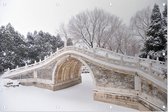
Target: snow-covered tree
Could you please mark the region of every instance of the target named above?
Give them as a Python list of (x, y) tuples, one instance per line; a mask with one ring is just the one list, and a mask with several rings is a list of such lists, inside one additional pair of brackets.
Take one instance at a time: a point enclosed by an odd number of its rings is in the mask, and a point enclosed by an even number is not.
[[(165, 40), (167, 40), (167, 4), (164, 6), (164, 10), (162, 14), (163, 15), (162, 20), (162, 29), (164, 36)], [(167, 41), (164, 46), (164, 49), (162, 50), (162, 54), (164, 54), (164, 57), (167, 61)]]
[(17, 66), (23, 66), (24, 64), (25, 59), (26, 61), (26, 45), (24, 37), (16, 31), (15, 30), (10, 23), (8, 25), (0, 27), (0, 63), (1, 61), (0, 66), (0, 71), (1, 73), (4, 69), (11, 68), (9, 69), (14, 68)]
[(44, 59), (44, 55), (45, 56), (50, 54), (50, 52), (55, 52), (57, 48), (59, 48), (63, 46), (63, 41), (61, 39), (59, 35), (55, 36), (53, 36), (48, 33), (42, 32), (44, 31), (38, 31), (40, 32), (35, 31), (33, 34), (29, 32), (27, 35), (27, 39), (28, 51), (28, 58), (27, 63), (32, 63), (36, 60), (37, 61), (39, 61), (39, 59)]
[(27, 37), (25, 40), (24, 36), (17, 32), (10, 23), (8, 25), (0, 27), (0, 73), (4, 71), (4, 70), (8, 68), (12, 69), (17, 67), (18, 66), (22, 66), (26, 64), (24, 63), (32, 63), (36, 60), (37, 62), (40, 58), (41, 59), (45, 58), (43, 57), (50, 54), (50, 52), (55, 52), (57, 48), (63, 47), (63, 42), (60, 37), (59, 35), (55, 36), (53, 36), (48, 33), (41, 31), (40, 32), (34, 31), (34, 33), (30, 33), (30, 31), (27, 35)]
[(148, 54), (151, 59), (156, 59), (157, 57), (161, 60), (165, 60), (164, 55), (162, 51), (163, 50), (164, 50), (166, 43), (167, 39), (166, 41), (163, 31), (162, 16), (160, 12), (159, 6), (156, 4), (155, 4), (153, 9), (152, 11), (151, 18), (151, 22), (146, 34), (147, 36), (147, 38), (144, 44), (144, 47), (142, 51), (143, 51), (141, 55), (139, 56), (142, 57), (147, 57)]

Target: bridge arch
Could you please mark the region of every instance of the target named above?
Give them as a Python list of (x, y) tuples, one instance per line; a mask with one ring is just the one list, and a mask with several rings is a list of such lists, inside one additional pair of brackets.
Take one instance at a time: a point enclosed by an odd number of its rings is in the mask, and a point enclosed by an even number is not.
[(83, 65), (87, 67), (87, 69), (88, 69), (93, 81), (93, 86), (96, 87), (96, 81), (95, 77), (91, 68), (81, 57), (73, 55), (67, 54), (69, 55), (66, 55), (60, 58), (57, 62), (54, 67), (54, 69), (52, 73), (52, 81), (54, 85), (56, 85), (54, 90), (56, 90), (66, 88), (72, 86), (81, 82), (81, 66)]
[[(4, 73), (3, 78), (10, 78), (14, 80), (18, 80), (24, 85), (31, 85), (52, 90), (57, 90), (72, 86), (81, 82), (81, 77), (76, 78), (72, 77), (72, 80), (65, 80), (70, 78), (73, 73), (75, 74), (75, 70), (77, 70), (78, 77), (80, 73), (78, 68), (75, 68), (76, 64), (84, 64), (89, 70), (94, 82), (93, 81), (95, 87), (93, 91), (94, 95), (94, 100), (111, 103), (115, 104), (129, 107), (141, 110), (167, 110), (167, 100), (162, 100), (167, 98), (167, 85), (166, 87), (167, 81), (165, 77), (167, 75), (161, 70), (167, 70), (167, 64), (162, 62), (148, 59), (143, 59), (135, 57), (125, 56), (103, 49), (98, 48), (94, 49), (89, 49), (79, 48), (72, 46), (74, 47), (65, 47), (59, 50), (55, 53), (50, 56), (45, 57), (45, 59), (39, 62), (29, 65), (11, 70)], [(69, 62), (68, 60), (69, 56), (71, 58)], [(74, 68), (70, 66), (73, 64)], [(61, 75), (65, 73), (65, 75)]]

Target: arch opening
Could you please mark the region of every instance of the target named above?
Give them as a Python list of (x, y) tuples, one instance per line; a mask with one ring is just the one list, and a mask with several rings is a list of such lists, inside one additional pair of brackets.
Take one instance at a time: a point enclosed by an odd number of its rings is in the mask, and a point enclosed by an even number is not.
[(54, 69), (53, 74), (53, 78), (54, 88), (52, 89), (57, 90), (62, 89), (73, 86), (82, 82), (82, 78), (81, 75), (83, 66), (88, 69), (88, 71), (92, 78), (93, 84), (93, 89), (96, 85), (95, 81), (96, 81), (92, 71), (91, 69), (85, 61), (79, 57), (78, 57), (71, 55), (67, 55), (69, 56), (65, 56), (60, 59), (57, 63)]

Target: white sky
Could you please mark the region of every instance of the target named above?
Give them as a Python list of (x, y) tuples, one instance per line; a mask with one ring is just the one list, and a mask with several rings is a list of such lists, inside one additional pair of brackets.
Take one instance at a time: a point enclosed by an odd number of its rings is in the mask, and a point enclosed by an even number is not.
[(156, 3), (161, 6), (160, 7), (162, 11), (163, 6), (162, 4), (168, 1), (164, 0), (0, 0), (0, 26), (5, 25), (10, 22), (14, 27), (16, 30), (25, 35), (29, 32), (33, 32), (35, 30), (39, 31), (40, 30), (51, 33), (51, 34), (55, 35), (57, 34), (57, 30), (62, 23), (68, 23), (69, 19), (76, 14), (82, 11), (87, 10), (91, 10), (95, 8), (100, 8), (105, 10), (121, 18), (124, 22), (124, 23), (129, 24), (130, 19), (137, 11), (147, 7), (148, 6), (153, 7), (154, 3)]

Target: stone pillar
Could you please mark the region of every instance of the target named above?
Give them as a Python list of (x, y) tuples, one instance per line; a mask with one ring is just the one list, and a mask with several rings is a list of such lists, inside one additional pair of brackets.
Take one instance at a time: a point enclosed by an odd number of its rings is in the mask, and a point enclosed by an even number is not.
[(123, 57), (122, 55), (121, 57), (121, 60), (120, 61), (122, 66), (124, 64)]
[(136, 73), (134, 77), (134, 88), (135, 90), (140, 92), (141, 90), (141, 81), (140, 76)]
[(157, 66), (159, 66), (160, 62), (159, 63), (159, 58), (158, 56), (156, 60)]
[(150, 58), (150, 56), (148, 54), (147, 57), (148, 61)]
[(35, 70), (33, 71), (34, 77), (36, 80), (37, 78), (37, 71)]
[(149, 62), (149, 72), (148, 70), (149, 74), (152, 74), (152, 64), (153, 63)]

